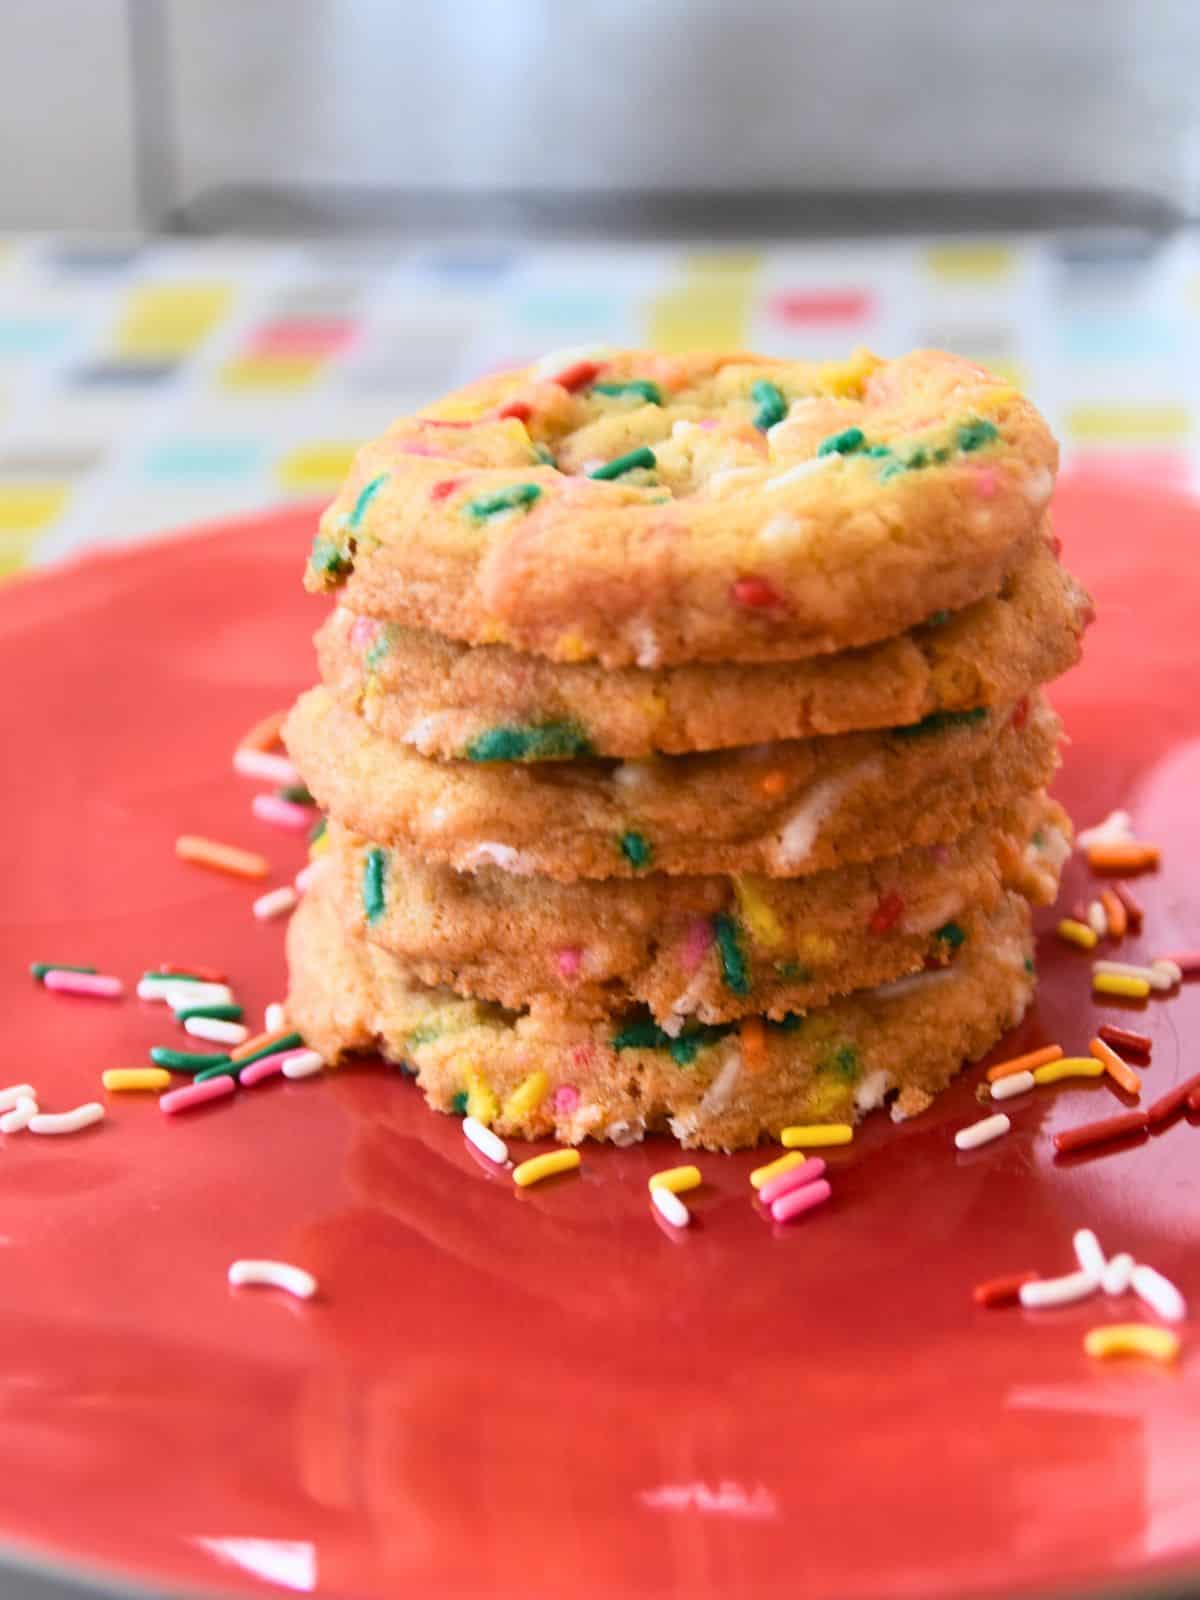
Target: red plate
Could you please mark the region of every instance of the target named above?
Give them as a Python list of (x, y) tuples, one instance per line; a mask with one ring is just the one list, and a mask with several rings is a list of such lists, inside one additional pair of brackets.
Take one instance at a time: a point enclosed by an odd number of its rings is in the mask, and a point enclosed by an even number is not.
[[(453, 1120), (433, 1115), (397, 1073), (367, 1067), (310, 1083), (273, 1082), (186, 1118), (165, 1120), (148, 1097), (112, 1096), (108, 1122), (76, 1138), (9, 1137), (0, 1153), (0, 1535), (38, 1557), (163, 1584), (346, 1596), (646, 1597), (1015, 1595), (1173, 1577), (1200, 1569), (1200, 1354), (1190, 1332), (1178, 1368), (1092, 1363), (1080, 1347), (1089, 1326), (1139, 1315), (1135, 1301), (1035, 1313), (975, 1309), (973, 1283), (1014, 1269), (1069, 1270), (1077, 1225), (1156, 1264), (1200, 1304), (1200, 1128), (1185, 1120), (1134, 1149), (1056, 1162), (1050, 1134), (1119, 1109), (1103, 1083), (1048, 1090), (1015, 1107), (1007, 1140), (960, 1156), (950, 1135), (977, 1112), (972, 1070), (927, 1115), (899, 1128), (877, 1115), (849, 1149), (832, 1153), (834, 1202), (799, 1225), (774, 1231), (751, 1207), (746, 1175), (762, 1156), (704, 1157), (691, 1232), (670, 1238), (647, 1208), (645, 1178), (674, 1148), (585, 1149), (583, 1173), (524, 1193), (479, 1166)], [(5, 1081), (30, 1078), (52, 1108), (96, 1097), (102, 1068), (144, 1062), (147, 1047), (177, 1034), (157, 1006), (55, 997), (24, 976), (30, 958), (93, 962), (127, 979), (163, 958), (228, 967), (255, 1018), (284, 985), (280, 926), (251, 920), (253, 888), (176, 861), (173, 838), (186, 830), (265, 850), (283, 878), (299, 865), (303, 845), (250, 817), (252, 786), (229, 771), (235, 738), (314, 676), (309, 638), (321, 609), (298, 584), (312, 518), (293, 512), (35, 577), (0, 592), (0, 660), (7, 730), (2, 949)], [(1083, 824), (1122, 804), (1164, 849), (1164, 871), (1139, 883), (1148, 929), (1123, 955), (1200, 944), (1200, 699), (1196, 676), (1198, 516), (1187, 502), (1083, 486), (1060, 497), (1067, 554), (1100, 603), (1086, 664), (1055, 692), (1072, 737), (1059, 792)], [(1109, 1008), (1090, 1000), (1086, 956), (1044, 939), (1039, 1004), (1005, 1049), (1025, 1050), (1052, 1038), (1079, 1052)], [(1155, 1096), (1200, 1065), (1197, 985), (1137, 1010), (1156, 1047), (1145, 1087)], [(225, 1284), (237, 1256), (283, 1257), (315, 1271), (323, 1293), (310, 1305)], [(1084, 885), (1073, 864), (1063, 898)]]

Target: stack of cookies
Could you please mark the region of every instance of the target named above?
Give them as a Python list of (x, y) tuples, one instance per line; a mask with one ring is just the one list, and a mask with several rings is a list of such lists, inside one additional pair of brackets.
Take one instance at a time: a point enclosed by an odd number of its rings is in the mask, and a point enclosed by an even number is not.
[(982, 369), (938, 351), (819, 365), (730, 354), (677, 357), (607, 350), (559, 355), (461, 391), (365, 447), (317, 536), (305, 583), (339, 598), (316, 638), (322, 685), (301, 697), (285, 728), (290, 754), (328, 817), (328, 849), (289, 931), (289, 1019), (327, 1059), (376, 1050), (414, 1075), (434, 1108), (472, 1113), (504, 1135), (628, 1141), (668, 1129), (686, 1146), (735, 1149), (796, 1123), (851, 1120), (887, 1098), (898, 1116), (914, 1113), (1023, 1015), (1034, 986), (1029, 904), (1054, 899), (1070, 824), (1044, 787), (1056, 768), (1059, 725), (1038, 687), (1076, 662), (1090, 601), (1061, 565), (1047, 515), (1058, 452), (1043, 419), (1023, 397)]

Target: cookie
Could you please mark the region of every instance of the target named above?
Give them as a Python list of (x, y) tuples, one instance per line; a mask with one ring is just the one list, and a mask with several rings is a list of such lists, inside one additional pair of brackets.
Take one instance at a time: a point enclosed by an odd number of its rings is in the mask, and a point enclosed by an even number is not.
[(312, 590), (342, 589), (351, 610), (474, 644), (505, 644), (559, 661), (654, 668), (690, 662), (791, 660), (853, 648), (905, 632), (937, 612), (958, 610), (987, 595), (1037, 547), (1057, 465), (1057, 446), (1036, 408), (986, 370), (946, 353), (921, 350), (891, 361), (860, 352), (843, 364), (813, 364), (726, 353), (672, 357), (612, 350), (581, 361), (556, 358), (472, 385), (365, 446), (321, 525), (304, 578)]
[(643, 1012), (615, 1021), (576, 1019), (536, 1007), (514, 1011), (418, 984), (395, 957), (345, 932), (327, 868), (292, 918), (288, 934), (290, 982), (286, 1018), (330, 1062), (352, 1053), (376, 1051), (411, 1071), (434, 1109), (471, 1113), (506, 1137), (554, 1137), (574, 1144), (588, 1137), (630, 1144), (647, 1133), (670, 1130), (685, 1146), (729, 1151), (774, 1136), (788, 1124), (856, 1119), (896, 1092), (895, 1115), (921, 1111), (968, 1059), (976, 1059), (1023, 1016), (1034, 986), (1029, 910), (1022, 898), (1011, 895), (965, 929), (967, 936), (950, 965), (852, 996), (778, 1025), (751, 1017), (736, 1025), (686, 1025), (672, 1037)]
[(440, 636), (360, 616), (339, 605), (318, 632), (315, 640), (322, 679), (377, 731), (432, 757), (481, 761), (537, 761), (592, 755), (637, 758), (916, 723), (933, 714), (1015, 702), (1037, 685), (1060, 676), (1079, 659), (1081, 637), (1093, 613), (1086, 593), (1044, 546), (1014, 573), (1000, 594), (876, 645), (790, 664), (704, 665), (606, 671), (592, 662), (566, 666), (501, 646), (468, 647)]
[(554, 1003), (580, 1017), (622, 1013), (641, 1003), (666, 1027), (690, 1016), (711, 1024), (758, 1013), (775, 1019), (822, 1005), (831, 998), (947, 962), (962, 940), (965, 920), (995, 907), (1007, 887), (1026, 887), (1041, 904), (1053, 900), (1071, 834), (1062, 808), (1039, 794), (951, 843), (801, 878), (653, 876), (647, 880), (609, 879), (562, 884), (488, 868), (463, 874), (378, 847), (331, 824), (331, 851), (346, 928), (396, 955), (417, 980), (512, 1007)]
[(851, 734), (640, 762), (577, 761), (503, 766), (431, 761), (381, 736), (323, 687), (303, 694), (284, 727), (288, 750), (322, 808), (356, 832), (384, 846), (397, 845), (428, 860), (468, 871), (491, 865), (519, 874), (537, 873), (564, 881), (647, 873), (800, 875), (947, 841), (1048, 781), (1057, 763), (1058, 720), (1038, 694), (1011, 707), (939, 715), (902, 730)]

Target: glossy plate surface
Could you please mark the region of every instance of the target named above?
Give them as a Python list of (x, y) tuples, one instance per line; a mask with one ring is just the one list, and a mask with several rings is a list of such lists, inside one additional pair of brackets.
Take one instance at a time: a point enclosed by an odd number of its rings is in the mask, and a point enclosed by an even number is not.
[[(1013, 1105), (1014, 1133), (992, 1147), (956, 1155), (951, 1133), (976, 1115), (974, 1068), (925, 1116), (898, 1128), (875, 1116), (848, 1150), (832, 1152), (834, 1202), (798, 1225), (773, 1231), (749, 1205), (747, 1173), (763, 1156), (704, 1157), (691, 1232), (671, 1238), (647, 1208), (645, 1178), (674, 1148), (585, 1149), (583, 1173), (523, 1193), (480, 1167), (453, 1120), (433, 1115), (399, 1075), (366, 1067), (319, 1081), (269, 1084), (186, 1118), (164, 1119), (150, 1097), (112, 1096), (108, 1122), (76, 1138), (11, 1137), (0, 1153), (0, 1538), (40, 1558), (165, 1586), (349, 1596), (649, 1597), (1021, 1595), (1113, 1585), (1137, 1589), (1200, 1570), (1200, 1339), (1188, 1330), (1178, 1368), (1092, 1364), (1080, 1344), (1091, 1325), (1137, 1316), (1135, 1301), (1034, 1313), (975, 1309), (974, 1282), (1013, 1269), (1068, 1270), (1077, 1225), (1160, 1266), (1200, 1305), (1200, 1129), (1195, 1118), (1117, 1154), (1055, 1161), (1051, 1133), (1119, 1109), (1103, 1083), (1049, 1090)], [(129, 981), (162, 958), (226, 967), (256, 1019), (283, 987), (282, 927), (251, 919), (253, 888), (176, 861), (175, 835), (194, 831), (266, 851), (285, 882), (304, 846), (250, 817), (252, 786), (229, 771), (234, 740), (315, 676), (309, 639), (323, 609), (299, 587), (312, 518), (292, 513), (87, 562), (0, 590), (0, 654), (6, 726), (0, 968), (6, 1082), (32, 1079), (49, 1108), (98, 1097), (101, 1069), (136, 1064), (178, 1032), (157, 1006), (54, 997), (25, 976), (29, 960), (91, 961)], [(1148, 932), (1122, 947), (1131, 957), (1200, 943), (1199, 513), (1187, 502), (1069, 485), (1059, 498), (1066, 559), (1094, 589), (1099, 609), (1085, 664), (1054, 691), (1072, 737), (1058, 791), (1082, 825), (1123, 804), (1164, 851), (1164, 870), (1139, 882)], [(1077, 1052), (1110, 1008), (1092, 1003), (1086, 956), (1043, 937), (1040, 998), (1009, 1048), (1058, 1039)], [(1156, 1043), (1145, 1086), (1152, 1097), (1200, 1066), (1200, 984), (1134, 1011)], [(238, 1256), (283, 1257), (317, 1273), (323, 1293), (309, 1305), (224, 1282)], [(1076, 899), (1085, 874), (1073, 863), (1063, 899)]]

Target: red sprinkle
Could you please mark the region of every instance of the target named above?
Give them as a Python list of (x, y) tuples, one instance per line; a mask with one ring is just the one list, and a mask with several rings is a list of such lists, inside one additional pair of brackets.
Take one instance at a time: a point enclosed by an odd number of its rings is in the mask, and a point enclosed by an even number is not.
[(1184, 1109), (1192, 1095), (1200, 1089), (1200, 1074), (1195, 1074), (1162, 1096), (1148, 1107), (1145, 1114), (1149, 1125), (1154, 1128), (1165, 1122)]
[(464, 420), (454, 420), (423, 417), (417, 417), (417, 421), (421, 426), (451, 429), (467, 429), (475, 425), (472, 421)]
[(1200, 1089), (1196, 1089), (1188, 1098), (1188, 1109), (1194, 1112), (1200, 1111)]
[(550, 380), (572, 392), (592, 382), (603, 369), (602, 364), (590, 361), (581, 360), (564, 369)]
[(973, 1291), (973, 1299), (976, 1304), (991, 1308), (1012, 1305), (1018, 1302), (1020, 1288), (1024, 1285), (1037, 1280), (1039, 1275), (1033, 1271), (1026, 1271), (996, 1278), (977, 1284)]
[(1024, 696), (1017, 704), (1012, 712), (1011, 724), (1013, 728), (1019, 730), (1024, 727), (1028, 719), (1029, 711), (1029, 696)]
[(192, 963), (174, 963), (160, 962), (154, 970), (165, 977), (176, 974), (186, 974), (206, 982), (224, 984), (228, 982), (226, 974), (216, 969)]
[(1124, 882), (1113, 882), (1110, 887), (1125, 907), (1129, 921), (1130, 930), (1136, 931), (1141, 928), (1144, 918), (1144, 910), (1133, 894)]
[(1194, 976), (1200, 973), (1200, 948), (1189, 951), (1170, 953), (1156, 957), (1153, 959), (1173, 962), (1180, 968), (1184, 977)]
[(429, 496), (431, 501), (436, 502), (446, 499), (451, 495), (466, 481), (462, 478), (451, 478), (453, 479), (439, 481), (431, 487)]
[(529, 421), (533, 414), (533, 408), (529, 403), (515, 399), (507, 402), (499, 408), (496, 414), (498, 419), (515, 419), (524, 423)]
[(1149, 1056), (1152, 1048), (1152, 1041), (1149, 1036), (1111, 1024), (1105, 1023), (1097, 1029), (1098, 1036), (1111, 1046), (1117, 1046)]
[(736, 604), (753, 609), (765, 609), (781, 607), (786, 603), (776, 589), (766, 580), (757, 576), (748, 576), (736, 580), (732, 586), (732, 595)]
[(1080, 1126), (1055, 1134), (1053, 1140), (1056, 1150), (1061, 1153), (1073, 1152), (1116, 1139), (1135, 1132), (1140, 1133), (1146, 1131), (1148, 1124), (1148, 1111), (1134, 1111)]
[(883, 935), (892, 929), (898, 921), (904, 910), (904, 901), (896, 892), (892, 891), (882, 897), (868, 921), (868, 929), (872, 934)]

